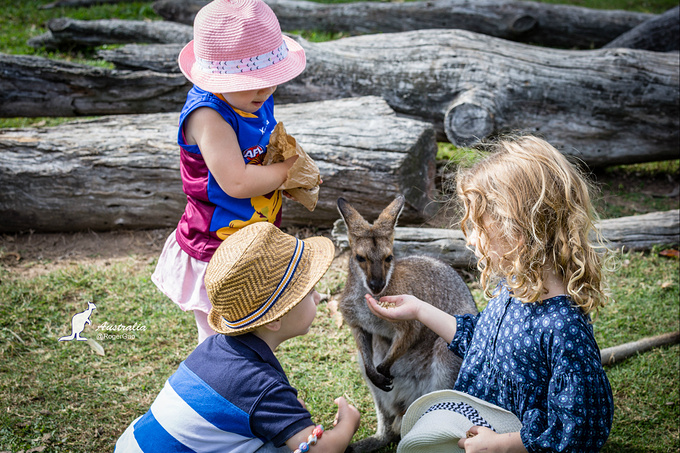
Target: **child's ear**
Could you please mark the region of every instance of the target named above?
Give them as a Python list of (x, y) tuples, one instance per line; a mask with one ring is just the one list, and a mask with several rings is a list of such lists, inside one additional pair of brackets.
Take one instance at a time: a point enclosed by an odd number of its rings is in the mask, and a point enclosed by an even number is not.
[(275, 332), (281, 329), (281, 321), (282, 320), (278, 319), (270, 322), (262, 326), (264, 327), (271, 331)]

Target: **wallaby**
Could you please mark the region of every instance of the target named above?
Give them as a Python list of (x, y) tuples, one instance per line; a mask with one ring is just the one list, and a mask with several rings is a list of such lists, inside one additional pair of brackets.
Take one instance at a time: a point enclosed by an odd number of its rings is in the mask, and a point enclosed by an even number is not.
[(80, 336), (86, 324), (92, 324), (89, 318), (92, 312), (96, 307), (94, 303), (88, 301), (88, 308), (84, 311), (76, 314), (72, 316), (71, 324), (72, 332), (70, 336), (61, 337), (58, 341), (70, 341), (74, 339), (81, 341), (86, 341), (87, 339)]
[(448, 350), (446, 342), (418, 321), (392, 322), (380, 319), (371, 313), (364, 297), (368, 292), (377, 299), (385, 295), (411, 294), (451, 314), (477, 313), (475, 302), (467, 286), (457, 272), (443, 261), (424, 256), (393, 257), (394, 229), (405, 202), (403, 196), (399, 196), (386, 207), (372, 226), (343, 198), (337, 199), (338, 208), (346, 225), (351, 253), (346, 285), (339, 303), (339, 308), (355, 339), (359, 352), (358, 356), (361, 370), (373, 396), (377, 414), (377, 430), (374, 435), (351, 444), (347, 451), (358, 452), (371, 452), (399, 439), (402, 416), (411, 403), (422, 395), (437, 390), (453, 388), (462, 360)]

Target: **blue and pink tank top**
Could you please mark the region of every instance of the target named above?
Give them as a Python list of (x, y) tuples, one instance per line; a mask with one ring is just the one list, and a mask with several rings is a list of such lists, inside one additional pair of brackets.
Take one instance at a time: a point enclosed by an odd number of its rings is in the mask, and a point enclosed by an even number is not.
[(180, 166), (183, 188), (187, 198), (187, 205), (176, 230), (176, 239), (181, 248), (190, 256), (201, 261), (209, 261), (217, 248), (225, 238), (240, 228), (255, 222), (267, 221), (279, 226), (281, 217), (282, 194), (277, 190), (265, 195), (252, 198), (239, 199), (230, 196), (222, 190), (209, 170), (197, 145), (187, 145), (183, 135), (184, 123), (189, 114), (200, 107), (208, 107), (216, 110), (233, 129), (236, 133), (245, 163), (249, 165), (261, 165), (266, 152), (270, 136), (276, 124), (273, 113), (274, 103), (271, 96), (254, 115), (238, 111), (216, 95), (194, 86), (187, 96), (186, 102), (180, 114), (178, 138), (180, 149)]

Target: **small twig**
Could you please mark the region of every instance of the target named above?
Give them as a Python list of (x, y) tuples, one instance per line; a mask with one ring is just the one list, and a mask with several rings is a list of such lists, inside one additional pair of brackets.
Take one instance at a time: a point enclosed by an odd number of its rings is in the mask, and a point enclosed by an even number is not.
[(601, 350), (601, 363), (604, 365), (612, 365), (636, 354), (642, 352), (661, 346), (680, 342), (680, 331), (674, 332), (646, 338), (640, 340), (619, 345)]

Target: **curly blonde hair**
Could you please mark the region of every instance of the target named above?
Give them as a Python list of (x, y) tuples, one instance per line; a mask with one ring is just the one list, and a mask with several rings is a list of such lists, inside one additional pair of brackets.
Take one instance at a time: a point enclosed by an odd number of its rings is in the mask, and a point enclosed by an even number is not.
[[(598, 253), (603, 241), (594, 224), (597, 219), (590, 197), (591, 187), (582, 173), (557, 150), (544, 140), (533, 136), (522, 136), (502, 140), (490, 145), (491, 155), (468, 169), (459, 169), (457, 177), (457, 193), (464, 206), (461, 228), (467, 238), (474, 230), (479, 236), (478, 247), (481, 282), (487, 297), (491, 297), (490, 276), (505, 278), (515, 297), (526, 303), (539, 301), (547, 291), (544, 285), (544, 271), (549, 265), (562, 280), (571, 298), (587, 314), (604, 305), (608, 299), (603, 279), (603, 253)], [(504, 246), (501, 259), (491, 260), (489, 253), (489, 241), (492, 237), (502, 242)]]

